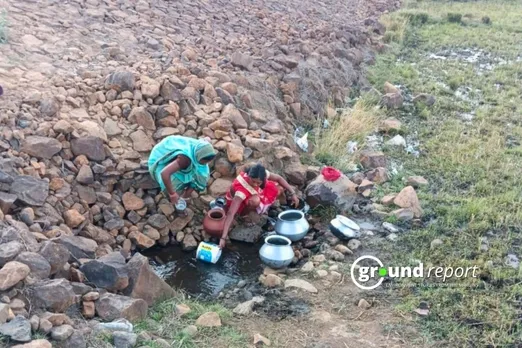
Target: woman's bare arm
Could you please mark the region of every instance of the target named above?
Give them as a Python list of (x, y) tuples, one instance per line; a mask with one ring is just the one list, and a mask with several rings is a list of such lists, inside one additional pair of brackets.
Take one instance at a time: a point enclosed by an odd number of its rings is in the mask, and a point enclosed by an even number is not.
[(225, 246), (225, 241), (228, 235), (230, 228), (235, 217), (243, 200), (242, 198), (236, 196), (233, 200), (231, 205), (227, 213), (227, 214), (224, 225), (223, 231), (220, 242), (220, 246), (221, 248)]
[(170, 178), (172, 174), (180, 170), (181, 169), (179, 161), (179, 159), (176, 159), (164, 168), (161, 173), (161, 179), (162, 179), (167, 191), (169, 195), (169, 197), (175, 194), (176, 192), (173, 187), (172, 185), (171, 178)]
[(276, 182), (280, 185), (286, 190), (293, 193), (294, 191), (293, 189), (285, 179), (281, 176), (277, 174), (270, 172), (268, 179)]

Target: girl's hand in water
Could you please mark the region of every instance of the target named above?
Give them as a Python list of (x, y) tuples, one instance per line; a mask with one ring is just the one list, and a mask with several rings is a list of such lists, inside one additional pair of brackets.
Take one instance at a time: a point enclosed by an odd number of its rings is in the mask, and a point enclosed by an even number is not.
[(224, 249), (226, 245), (226, 240), (225, 238), (221, 238), (219, 243), (219, 247), (220, 249)]
[(292, 196), (292, 201), (295, 208), (297, 208), (299, 205), (299, 200), (298, 196), (294, 193)]

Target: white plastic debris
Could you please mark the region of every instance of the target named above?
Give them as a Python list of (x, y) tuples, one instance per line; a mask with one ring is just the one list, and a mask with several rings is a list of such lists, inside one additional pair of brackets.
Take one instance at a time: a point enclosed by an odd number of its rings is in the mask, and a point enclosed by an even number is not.
[(296, 143), (302, 151), (308, 152), (308, 142), (307, 137), (308, 139), (308, 131), (303, 137), (295, 139)]
[(357, 143), (357, 142), (352, 141), (348, 141), (346, 146), (347, 150), (347, 152), (351, 154), (358, 150)]

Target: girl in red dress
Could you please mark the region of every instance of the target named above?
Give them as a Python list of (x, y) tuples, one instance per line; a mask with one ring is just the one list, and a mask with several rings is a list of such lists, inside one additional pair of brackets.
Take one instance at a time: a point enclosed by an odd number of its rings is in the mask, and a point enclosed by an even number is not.
[(295, 207), (299, 205), (299, 200), (295, 192), (285, 179), (278, 175), (268, 171), (259, 163), (254, 166), (244, 169), (233, 182), (229, 190), (226, 195), (226, 204), (225, 208), (227, 215), (224, 225), (223, 233), (220, 240), (219, 245), (222, 249), (225, 245), (226, 239), (236, 214), (247, 218), (251, 223), (259, 219), (259, 216), (267, 212), (270, 207), (278, 198), (281, 200), (285, 198), (284, 189), (288, 192)]

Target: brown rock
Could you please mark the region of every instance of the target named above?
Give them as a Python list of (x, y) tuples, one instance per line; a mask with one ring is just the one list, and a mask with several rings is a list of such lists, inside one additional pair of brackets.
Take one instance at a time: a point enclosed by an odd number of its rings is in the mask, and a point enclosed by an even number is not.
[(40, 327), (42, 327), (42, 320), (45, 320), (49, 322), (52, 329), (52, 326), (60, 326), (65, 324), (69, 324), (73, 321), (65, 314), (61, 313), (59, 313), (46, 312), (40, 315)]
[(94, 183), (94, 175), (92, 169), (87, 165), (82, 165), (77, 175), (76, 179), (79, 183), (87, 185)]
[(130, 134), (130, 137), (133, 143), (133, 147), (135, 151), (142, 152), (147, 152), (153, 149), (153, 148), (155, 144), (153, 140), (144, 132), (141, 129), (137, 131)]
[(424, 177), (420, 176), (411, 176), (407, 178), (407, 185), (411, 186), (415, 188), (423, 187), (428, 185), (428, 182)]
[(44, 257), (39, 254), (32, 252), (22, 252), (16, 257), (15, 261), (25, 264), (30, 268), (30, 272), (29, 277), (35, 280), (45, 279), (45, 278), (49, 277), (51, 269), (51, 265), (49, 263)]
[(181, 216), (176, 218), (170, 225), (170, 231), (174, 234), (184, 229), (193, 218), (194, 217), (194, 213), (191, 209), (187, 209), (186, 212), (186, 216)]
[(257, 334), (254, 335), (254, 342), (253, 342), (256, 347), (259, 346), (269, 346), (271, 345), (271, 341), (265, 337), (257, 333)]
[(49, 320), (42, 318), (40, 318), (39, 327), (39, 331), (45, 334), (47, 334), (51, 332), (53, 325)]
[(146, 98), (151, 98), (153, 99), (157, 97), (160, 93), (160, 88), (161, 86), (159, 82), (153, 79), (152, 79), (145, 75), (140, 76), (141, 84), (141, 91), (142, 95)]
[(364, 192), (364, 191), (369, 189), (373, 189), (374, 185), (374, 183), (366, 179), (364, 179), (359, 185), (357, 189), (359, 193)]
[(130, 211), (132, 210), (136, 211), (142, 209), (145, 205), (143, 200), (134, 194), (130, 192), (127, 192), (123, 194), (122, 199), (123, 204), (126, 210)]
[(222, 117), (228, 119), (233, 125), (235, 129), (245, 129), (248, 127), (247, 123), (243, 117), (238, 109), (232, 104), (227, 104), (229, 105), (226, 105), (222, 112)]
[(389, 82), (387, 80), (384, 85), (384, 89), (385, 93), (400, 93), (400, 90), (395, 86)]
[(79, 138), (71, 140), (71, 150), (75, 156), (83, 155), (87, 156), (90, 160), (97, 161), (101, 161), (105, 160), (106, 156), (103, 139), (93, 136), (89, 136), (85, 137)]
[(55, 279), (51, 280), (41, 280), (30, 287), (31, 299), (31, 303), (35, 308), (39, 308), (58, 313), (64, 312), (72, 305), (76, 302), (76, 295), (68, 280), (63, 279)]
[(244, 148), (235, 144), (231, 143), (227, 143), (227, 154), (228, 160), (232, 163), (238, 163), (243, 161), (244, 156)]
[(300, 186), (305, 184), (306, 182), (306, 172), (307, 168), (299, 162), (295, 162), (291, 163), (287, 163), (284, 168), (284, 173), (286, 176), (289, 183)]
[(148, 130), (155, 130), (156, 128), (154, 120), (151, 114), (143, 107), (137, 107), (133, 108), (128, 118), (130, 122), (136, 123), (137, 124)]
[(84, 301), (82, 307), (82, 314), (84, 318), (89, 319), (93, 318), (95, 315), (95, 306), (94, 302), (90, 301)]
[(50, 274), (52, 275), (56, 273), (63, 268), (63, 267), (67, 262), (70, 256), (68, 249), (63, 245), (50, 241), (48, 242), (44, 242), (39, 252), (42, 257), (47, 260), (51, 267)]
[(409, 208), (414, 212), (414, 217), (418, 218), (422, 216), (423, 212), (420, 205), (416, 192), (412, 186), (407, 186), (396, 196), (394, 200), (394, 204), (402, 208)]
[(231, 180), (219, 178), (213, 182), (209, 188), (209, 193), (214, 197), (222, 196), (229, 190), (232, 183), (232, 180)]
[(283, 281), (280, 277), (274, 274), (269, 274), (265, 276), (263, 274), (262, 276), (261, 283), (265, 286), (271, 288), (277, 287), (283, 285), (284, 282)]
[(191, 308), (188, 306), (184, 304), (178, 304), (177, 306), (176, 304), (175, 310), (176, 314), (180, 317), (182, 317), (187, 314), (191, 312)]
[(377, 184), (381, 184), (388, 181), (389, 177), (387, 169), (382, 167), (378, 167), (366, 173), (366, 178), (371, 181)]
[(121, 318), (124, 318), (130, 321), (134, 321), (143, 320), (147, 315), (148, 307), (147, 302), (141, 299), (134, 299), (124, 296), (108, 293), (104, 293), (95, 304), (96, 313), (102, 320), (109, 321)]
[(384, 105), (389, 108), (396, 109), (402, 107), (404, 101), (402, 95), (399, 93), (388, 93), (383, 96), (381, 101), (383, 105)]
[(138, 246), (143, 249), (146, 249), (151, 247), (155, 245), (155, 241), (145, 235), (144, 234), (137, 231), (132, 231), (134, 232), (129, 233), (129, 239), (131, 239)]
[(72, 209), (67, 211), (64, 214), (64, 219), (68, 227), (74, 228), (78, 226), (85, 221), (85, 217), (76, 210)]
[(380, 126), (380, 130), (387, 133), (392, 134), (400, 133), (402, 124), (401, 123), (398, 119), (394, 118), (390, 118), (383, 121)]
[(50, 189), (54, 191), (57, 191), (64, 187), (65, 183), (65, 180), (61, 178), (55, 178), (51, 179), (49, 186)]
[(11, 348), (52, 348), (52, 346), (50, 342), (44, 339), (37, 339), (25, 344), (17, 345), (15, 345)]
[(228, 133), (229, 132), (233, 129), (233, 123), (227, 118), (222, 117), (207, 126), (212, 130), (215, 131), (220, 131)]
[(221, 324), (221, 320), (219, 316), (216, 312), (208, 312), (203, 314), (197, 319), (195, 324), (198, 326), (207, 327), (219, 327), (223, 324)]
[(26, 265), (22, 263), (15, 261), (10, 261), (5, 264), (0, 270), (0, 291), (4, 291), (11, 288), (19, 282), (23, 280), (28, 276), (30, 272), (30, 268)]
[(10, 209), (17, 199), (17, 196), (9, 193), (4, 192), (0, 192), (0, 211), (4, 214), (8, 214)]
[(380, 167), (386, 167), (387, 163), (385, 155), (381, 152), (369, 151), (365, 151), (361, 153), (360, 161), (363, 167), (367, 169), (374, 169)]
[(185, 251), (191, 251), (196, 249), (198, 245), (198, 244), (196, 240), (192, 234), (186, 234), (182, 242), (182, 249)]
[(26, 153), (34, 157), (44, 159), (50, 159), (55, 155), (62, 150), (62, 144), (57, 140), (53, 138), (44, 137), (40, 136), (27, 136), (23, 142), (22, 146), (21, 151)]
[(394, 200), (396, 196), (395, 194), (390, 194), (392, 195), (388, 195), (384, 196), (381, 200), (381, 203), (386, 206), (392, 205)]
[(231, 57), (231, 61), (232, 65), (236, 66), (242, 69), (247, 70), (249, 71), (253, 69), (253, 65), (254, 61), (252, 57), (241, 53), (239, 52), (234, 52)]
[(177, 292), (158, 276), (150, 266), (147, 258), (139, 253), (136, 253), (127, 264), (129, 279), (129, 285), (123, 292), (124, 295), (145, 300), (149, 306), (150, 306), (159, 301), (168, 299), (174, 297)]

